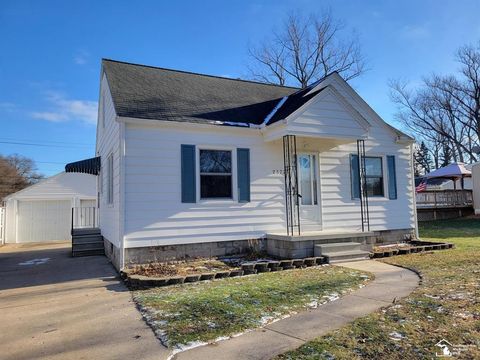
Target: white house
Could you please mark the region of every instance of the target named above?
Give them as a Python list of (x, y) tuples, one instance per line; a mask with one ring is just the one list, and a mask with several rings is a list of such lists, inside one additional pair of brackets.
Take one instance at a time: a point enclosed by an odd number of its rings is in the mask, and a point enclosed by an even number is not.
[(118, 269), (135, 262), (192, 256), (214, 256), (244, 251), (253, 239), (275, 256), (312, 256), (317, 242), (355, 239), (365, 244), (374, 241), (397, 241), (415, 235), (416, 221), (412, 164), (412, 139), (383, 121), (337, 73), (332, 73), (304, 90), (108, 60), (102, 60), (96, 151), (97, 158), (88, 160), (102, 165), (99, 174), (99, 198), (100, 228), (105, 241), (106, 252)]
[(75, 221), (76, 225), (87, 227), (94, 223), (96, 208), (96, 177), (92, 175), (62, 172), (8, 196), (4, 199), (6, 204), (6, 220), (5, 243), (43, 242), (50, 241), (65, 241), (71, 239), (72, 207), (80, 207), (84, 209), (78, 212)]

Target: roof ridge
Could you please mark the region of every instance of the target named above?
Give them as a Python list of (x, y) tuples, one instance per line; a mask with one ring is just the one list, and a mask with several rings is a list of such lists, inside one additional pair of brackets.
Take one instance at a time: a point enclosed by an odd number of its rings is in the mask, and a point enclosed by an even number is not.
[(102, 58), (102, 62), (106, 61), (130, 65), (135, 66), (151, 68), (156, 69), (169, 71), (187, 74), (202, 76), (221, 79), (235, 81), (245, 82), (255, 84), (284, 88), (288, 89), (303, 90), (297, 87), (280, 85), (274, 84), (270, 84), (252, 80), (238, 79), (215, 75), (199, 73), (190, 71), (173, 69), (169, 68), (155, 66), (135, 63), (105, 58)]

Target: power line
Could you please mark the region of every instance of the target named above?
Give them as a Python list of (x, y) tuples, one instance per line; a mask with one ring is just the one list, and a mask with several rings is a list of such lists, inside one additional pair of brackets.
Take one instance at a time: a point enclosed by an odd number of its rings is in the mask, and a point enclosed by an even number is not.
[(20, 145), (35, 146), (46, 147), (65, 148), (70, 148), (75, 147), (73, 148), (83, 147), (87, 147), (87, 145), (69, 145), (71, 146), (63, 145), (44, 144), (38, 143), (16, 142), (12, 141), (0, 141), (0, 143), (7, 144)]
[(93, 143), (80, 143), (74, 142), (54, 141), (49, 141), (34, 139), (24, 139), (14, 138), (4, 137), (0, 137), (0, 140), (5, 141), (11, 141), (30, 142), (40, 143), (51, 144), (68, 144), (88, 146), (92, 146), (96, 144)]

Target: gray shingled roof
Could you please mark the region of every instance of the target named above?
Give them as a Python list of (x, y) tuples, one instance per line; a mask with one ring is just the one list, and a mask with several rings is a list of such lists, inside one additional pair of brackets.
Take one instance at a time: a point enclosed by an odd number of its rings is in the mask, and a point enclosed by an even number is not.
[(197, 122), (202, 123), (222, 122), (237, 123), (261, 124), (282, 98), (299, 90), (295, 88), (264, 84), (256, 82), (225, 78), (134, 64), (104, 59), (102, 63), (111, 91), (117, 116), (159, 120)]

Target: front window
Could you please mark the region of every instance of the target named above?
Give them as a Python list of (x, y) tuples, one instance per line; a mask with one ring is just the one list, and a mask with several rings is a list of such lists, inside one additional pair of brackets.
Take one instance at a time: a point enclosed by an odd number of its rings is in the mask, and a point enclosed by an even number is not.
[(365, 157), (365, 176), (366, 180), (367, 196), (373, 197), (377, 197), (384, 196), (383, 175), (382, 157)]
[(200, 150), (199, 152), (200, 162), (200, 193), (201, 199), (222, 198), (232, 198), (232, 152), (225, 150)]

